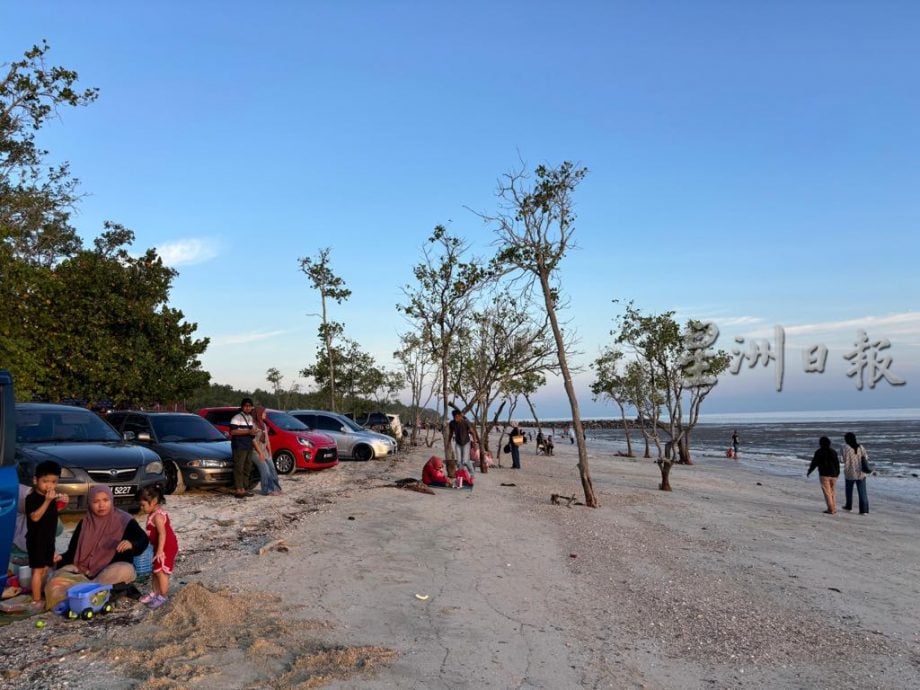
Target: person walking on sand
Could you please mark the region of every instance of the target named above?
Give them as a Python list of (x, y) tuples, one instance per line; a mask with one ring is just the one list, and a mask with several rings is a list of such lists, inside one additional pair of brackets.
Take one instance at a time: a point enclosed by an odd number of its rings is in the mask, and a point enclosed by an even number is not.
[(849, 511), (852, 509), (852, 500), (853, 486), (857, 487), (860, 514), (869, 514), (869, 506), (866, 483), (866, 478), (871, 471), (868, 461), (868, 456), (863, 446), (857, 443), (855, 433), (847, 432), (844, 437), (843, 455), (845, 482), (845, 504), (842, 509)]
[(510, 452), (512, 460), (512, 469), (521, 469), (520, 458), (520, 450), (518, 441), (523, 442), (524, 437), (517, 425), (514, 425), (510, 431), (508, 448)]
[(230, 435), (234, 472), (234, 496), (238, 498), (250, 497), (254, 495), (248, 488), (252, 465), (253, 441), (259, 430), (255, 427), (252, 415), (254, 406), (251, 398), (243, 398), (238, 412), (230, 421)]
[(816, 469), (818, 470), (823, 494), (826, 502), (827, 508), (824, 512), (828, 514), (836, 514), (837, 510), (836, 503), (836, 482), (840, 472), (840, 464), (838, 455), (831, 445), (830, 439), (823, 435), (819, 440), (819, 448), (815, 453), (810, 466), (806, 474), (807, 477)]
[(736, 430), (734, 430), (731, 437), (732, 449), (733, 459), (738, 460), (738, 455), (740, 442), (740, 438)]
[(470, 457), (470, 450), (473, 442), (479, 443), (475, 428), (456, 407), (452, 412), (453, 420), (449, 423), (448, 440), (449, 445), (453, 439), (453, 447), (455, 459), (458, 468), (466, 468), (472, 477), (474, 469)]

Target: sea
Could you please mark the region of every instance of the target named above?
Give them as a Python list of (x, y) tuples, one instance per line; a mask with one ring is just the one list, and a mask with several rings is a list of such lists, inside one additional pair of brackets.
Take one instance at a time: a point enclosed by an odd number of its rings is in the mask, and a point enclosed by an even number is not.
[[(733, 414), (704, 416), (694, 429), (690, 438), (691, 456), (695, 462), (725, 461), (733, 432), (737, 431), (740, 438), (739, 461), (742, 465), (757, 468), (770, 474), (804, 478), (821, 436), (828, 436), (839, 454), (845, 432), (853, 432), (867, 451), (871, 464), (876, 472), (869, 481), (877, 490), (896, 495), (920, 506), (920, 409), (898, 409), (869, 411)], [(585, 438), (593, 454), (626, 452), (626, 441), (623, 429), (589, 429)], [(639, 430), (632, 430), (633, 453), (640, 456), (644, 451), (644, 441)], [(553, 430), (557, 444), (570, 442), (561, 433), (562, 424), (556, 423)]]

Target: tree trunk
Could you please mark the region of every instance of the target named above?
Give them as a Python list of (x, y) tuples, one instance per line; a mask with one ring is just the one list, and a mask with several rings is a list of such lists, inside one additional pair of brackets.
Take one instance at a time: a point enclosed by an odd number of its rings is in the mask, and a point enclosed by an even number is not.
[(680, 462), (681, 464), (692, 465), (694, 464), (690, 455), (688, 438), (687, 438), (686, 434), (679, 440), (678, 447)]
[(624, 405), (620, 404), (621, 416), (624, 431), (626, 439), (627, 447), (627, 457), (633, 457), (633, 453), (630, 432), (629, 426), (626, 418)]
[(672, 465), (671, 461), (659, 458), (658, 462), (661, 474), (661, 482), (659, 486), (660, 490), (665, 491), (671, 491), (671, 487), (669, 483), (669, 475)]
[(549, 318), (557, 350), (557, 355), (566, 393), (569, 401), (576, 434), (579, 460), (578, 467), (585, 498), (585, 506), (594, 508), (598, 507), (598, 502), (593, 489), (593, 485), (590, 475), (587, 451), (580, 416), (579, 406), (567, 360), (564, 341), (555, 310), (556, 295), (549, 282), (549, 275), (542, 272), (539, 277), (544, 298), (547, 314)]

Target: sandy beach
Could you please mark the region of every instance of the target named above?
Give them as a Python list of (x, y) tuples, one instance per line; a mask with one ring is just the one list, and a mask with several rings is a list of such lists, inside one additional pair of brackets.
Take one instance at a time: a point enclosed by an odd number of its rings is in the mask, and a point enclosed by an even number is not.
[[(700, 457), (696, 466), (674, 468), (671, 494), (657, 491), (658, 471), (653, 462), (591, 453), (591, 472), (601, 505), (598, 509), (550, 504), (550, 493), (581, 496), (574, 445), (558, 444), (555, 458), (535, 457), (526, 445), (520, 471), (497, 468), (478, 476), (474, 491), (441, 489), (432, 495), (393, 488), (394, 479), (419, 475), (431, 449), (415, 449), (395, 460), (340, 464), (335, 470), (282, 478), (285, 496), (238, 499), (204, 492), (170, 497), (167, 504), (182, 547), (171, 603), (156, 613), (123, 599), (114, 614), (88, 623), (71, 622), (46, 614), (47, 626), (39, 632), (29, 620), (3, 627), (5, 655), (0, 668), (0, 686), (12, 688), (701, 688), (920, 688), (920, 517), (914, 504), (871, 493), (873, 513), (826, 515), (818, 481), (773, 476), (723, 459)], [(280, 538), (284, 543), (259, 555), (260, 549)]]

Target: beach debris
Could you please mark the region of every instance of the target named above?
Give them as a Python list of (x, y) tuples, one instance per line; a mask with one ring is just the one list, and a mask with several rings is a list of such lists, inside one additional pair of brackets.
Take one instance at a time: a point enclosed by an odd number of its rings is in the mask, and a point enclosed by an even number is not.
[(839, 593), (843, 593), (842, 592), (839, 588), (833, 587), (828, 587), (829, 590), (832, 591)]
[(434, 490), (426, 486), (419, 480), (415, 478), (403, 478), (405, 479), (396, 480), (393, 485), (397, 488), (413, 491), (421, 493), (434, 494)]
[(348, 516), (347, 519), (353, 521), (356, 519), (354, 516)]
[(570, 553), (570, 558), (574, 559), (577, 558), (577, 554), (573, 553)]
[(500, 486), (507, 487), (515, 487), (517, 486), (516, 483), (506, 483), (502, 482), (504, 483), (500, 483)]
[(565, 505), (570, 508), (573, 503), (577, 503), (576, 495), (566, 496), (553, 493), (555, 494), (551, 494), (551, 503), (554, 505)]
[(44, 620), (37, 620), (35, 623), (35, 627), (40, 630), (44, 628), (46, 624)]
[(263, 555), (268, 552), (274, 550), (284, 553), (287, 553), (290, 549), (284, 539), (275, 539), (268, 542), (258, 550), (258, 555)]
[(421, 601), (427, 601), (430, 597), (431, 596), (427, 594), (423, 594), (415, 593), (415, 598)]

